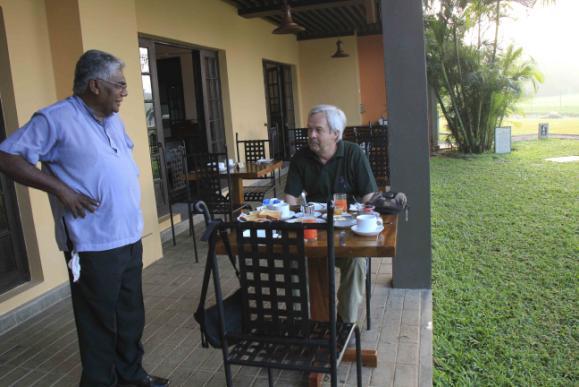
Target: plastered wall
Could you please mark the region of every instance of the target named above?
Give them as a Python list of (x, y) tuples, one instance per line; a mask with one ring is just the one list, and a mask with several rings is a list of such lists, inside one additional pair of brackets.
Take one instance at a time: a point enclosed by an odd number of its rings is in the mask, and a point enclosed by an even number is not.
[(137, 12), (137, 26), (140, 33), (161, 38), (167, 38), (185, 43), (220, 51), (220, 66), (225, 72), (222, 76), (227, 142), (234, 145), (234, 132), (239, 132), (242, 138), (265, 138), (267, 117), (262, 61), (266, 59), (295, 66), (299, 65), (298, 44), (294, 35), (272, 35), (274, 26), (260, 19), (246, 19), (239, 17), (234, 7), (222, 1), (190, 0), (173, 0), (168, 3), (155, 0), (140, 0), (136, 2)]
[[(348, 119), (348, 125), (359, 125), (361, 121), (360, 106), (361, 101), (360, 96), (359, 71), (358, 67), (356, 38), (352, 36), (339, 38), (343, 41), (343, 48), (350, 56), (346, 58), (332, 58), (331, 56), (336, 50), (336, 38), (321, 39), (304, 41), (300, 42), (299, 48), (300, 56), (300, 71), (301, 101), (302, 111), (306, 114), (313, 105), (324, 103), (336, 105), (344, 111)], [(303, 127), (306, 123), (302, 119)]]
[(381, 117), (387, 118), (387, 100), (385, 83), (384, 60), (384, 52), (382, 38), (380, 35), (358, 37), (358, 58), (360, 73), (361, 102), (363, 106), (362, 123), (375, 122)]
[[(122, 105), (121, 112), (128, 133), (135, 142), (134, 156), (141, 170), (142, 206), (145, 222), (143, 240), (145, 265), (149, 264), (162, 256), (148, 149), (138, 57), (138, 43), (134, 0), (83, 0), (78, 3), (74, 0), (0, 0), (4, 23), (5, 49), (0, 51), (0, 62), (10, 64), (0, 68), (0, 89), (4, 102), (8, 134), (25, 123), (36, 110), (70, 94), (74, 64), (83, 51), (94, 48), (111, 52), (126, 61), (125, 75), (129, 84), (129, 96)], [(67, 273), (62, 253), (58, 251), (54, 238), (54, 225), (46, 193), (17, 185), (17, 195), (32, 280), (0, 296), (0, 315), (5, 313), (67, 282)]]

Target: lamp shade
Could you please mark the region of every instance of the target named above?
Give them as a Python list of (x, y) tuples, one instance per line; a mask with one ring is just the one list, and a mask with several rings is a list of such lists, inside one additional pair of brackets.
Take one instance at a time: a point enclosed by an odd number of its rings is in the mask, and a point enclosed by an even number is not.
[(337, 40), (336, 45), (337, 46), (336, 51), (331, 57), (334, 58), (341, 58), (350, 57), (348, 56), (350, 55), (343, 51), (342, 47), (343, 43), (341, 40)]
[(291, 9), (289, 5), (284, 1), (284, 13), (283, 17), (282, 22), (279, 27), (273, 30), (273, 34), (284, 34), (297, 33), (305, 31), (305, 28), (294, 22), (291, 13)]

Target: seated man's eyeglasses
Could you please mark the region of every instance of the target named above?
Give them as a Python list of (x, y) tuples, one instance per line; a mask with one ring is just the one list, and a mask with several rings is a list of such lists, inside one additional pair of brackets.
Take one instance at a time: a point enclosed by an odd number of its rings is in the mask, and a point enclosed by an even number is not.
[(127, 90), (127, 83), (125, 82), (116, 82), (99, 78), (96, 78), (99, 80), (110, 84), (115, 86), (116, 88), (120, 90), (125, 91)]

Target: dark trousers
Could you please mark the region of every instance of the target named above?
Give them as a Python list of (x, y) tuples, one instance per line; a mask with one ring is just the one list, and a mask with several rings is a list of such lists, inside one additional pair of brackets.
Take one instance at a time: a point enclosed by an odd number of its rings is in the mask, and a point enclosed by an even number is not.
[[(72, 276), (69, 269), (72, 300), (78, 335), (81, 358), (83, 369), (80, 385), (89, 387), (106, 386), (115, 386), (118, 381), (142, 380), (146, 375), (142, 367), (143, 348), (141, 342), (145, 320), (142, 290), (142, 242), (132, 244), (105, 251), (79, 253), (81, 269), (80, 279), (77, 283), (72, 282)], [(65, 253), (68, 262), (71, 254)]]

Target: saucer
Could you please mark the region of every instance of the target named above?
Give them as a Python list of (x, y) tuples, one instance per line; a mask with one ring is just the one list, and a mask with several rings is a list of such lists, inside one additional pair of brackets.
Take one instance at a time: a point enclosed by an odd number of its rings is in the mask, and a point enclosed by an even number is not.
[(297, 215), (296, 214), (295, 212), (290, 210), (288, 216), (284, 217), (283, 216), (280, 220), (284, 221), (292, 218)]
[(375, 236), (382, 232), (384, 230), (384, 226), (382, 225), (378, 226), (375, 230), (371, 231), (359, 231), (357, 225), (355, 225), (351, 227), (351, 230), (356, 234), (362, 236)]

